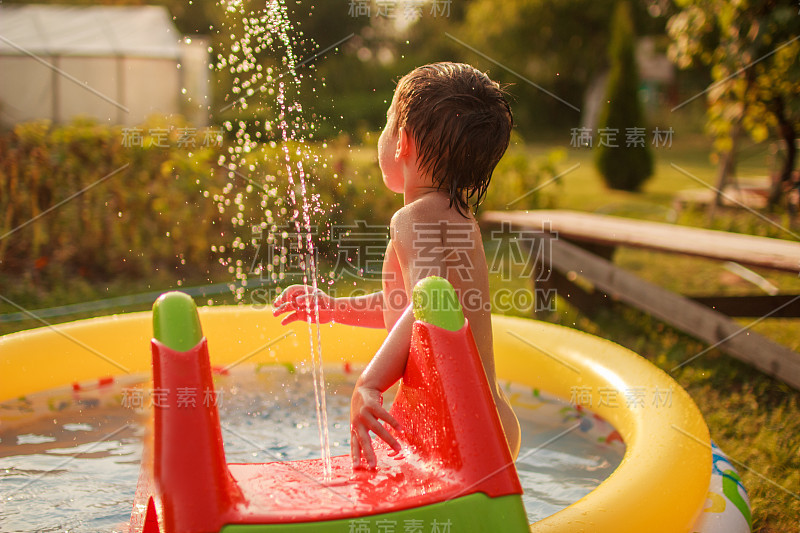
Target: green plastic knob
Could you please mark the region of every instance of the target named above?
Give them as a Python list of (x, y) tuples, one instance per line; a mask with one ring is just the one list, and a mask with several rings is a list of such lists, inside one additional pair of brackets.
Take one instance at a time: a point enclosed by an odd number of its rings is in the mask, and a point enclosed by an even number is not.
[(446, 279), (435, 276), (431, 276), (419, 281), (413, 289), (413, 311), (416, 320), (422, 321), (450, 331), (459, 331), (463, 326), (465, 321), (462, 309), (456, 293), (452, 286)]
[(153, 322), (154, 338), (173, 350), (181, 352), (187, 351), (195, 347), (203, 337), (196, 306), (190, 295), (177, 291), (162, 294), (155, 302), (153, 306)]

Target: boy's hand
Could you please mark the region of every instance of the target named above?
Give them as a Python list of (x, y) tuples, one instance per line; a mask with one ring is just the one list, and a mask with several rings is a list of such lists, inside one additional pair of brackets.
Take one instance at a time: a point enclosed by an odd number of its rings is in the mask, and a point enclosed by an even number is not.
[(390, 445), (399, 454), (401, 450), (401, 445), (378, 420), (383, 420), (399, 431), (400, 426), (396, 419), (386, 410), (382, 406), (382, 395), (379, 390), (357, 385), (353, 393), (351, 401), (351, 456), (354, 469), (360, 468), (362, 452), (370, 469), (376, 468), (377, 461), (369, 434), (370, 430)]
[[(294, 321), (300, 320), (316, 322), (318, 314), (320, 324), (328, 323), (334, 319), (335, 298), (329, 296), (321, 290), (314, 292), (313, 288), (303, 285), (292, 285), (284, 290), (273, 302), (274, 309), (273, 313), (274, 317), (287, 312), (291, 313), (282, 319), (281, 325), (286, 325)], [(314, 310), (316, 305), (319, 310)]]

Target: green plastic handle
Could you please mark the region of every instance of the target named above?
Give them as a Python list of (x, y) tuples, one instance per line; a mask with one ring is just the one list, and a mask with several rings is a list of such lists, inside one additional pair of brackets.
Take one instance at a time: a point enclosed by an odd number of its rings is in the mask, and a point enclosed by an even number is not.
[(416, 320), (422, 321), (450, 331), (458, 331), (463, 327), (465, 320), (461, 306), (454, 288), (446, 279), (436, 276), (430, 276), (418, 282), (415, 286), (412, 293), (414, 315)]
[(161, 295), (155, 302), (153, 306), (153, 322), (154, 338), (173, 350), (181, 352), (187, 351), (195, 347), (201, 340), (203, 336), (196, 306), (192, 298), (187, 294), (177, 291), (173, 291)]

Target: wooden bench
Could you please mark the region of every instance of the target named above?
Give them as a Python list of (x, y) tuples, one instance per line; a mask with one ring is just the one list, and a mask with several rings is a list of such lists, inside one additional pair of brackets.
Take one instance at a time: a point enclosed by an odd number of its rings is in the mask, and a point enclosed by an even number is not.
[[(711, 295), (689, 298), (643, 280), (611, 262), (616, 247), (623, 246), (700, 257), (796, 273), (800, 270), (800, 243), (796, 242), (610, 216), (558, 210), (487, 212), (481, 218), (482, 226), (493, 229), (522, 230), (528, 244), (536, 247), (536, 259), (542, 263), (532, 271), (543, 274), (534, 280), (537, 296), (555, 294), (565, 298), (582, 310), (590, 313), (612, 299), (635, 307), (711, 345), (704, 351), (689, 357), (674, 370), (714, 347), (754, 366), (800, 390), (800, 354), (767, 338), (732, 320), (730, 316), (759, 317), (752, 324), (771, 317), (800, 317), (800, 295), (790, 294), (745, 296), (725, 296)], [(594, 288), (589, 291), (575, 281), (579, 276)]]
[(482, 222), (498, 225), (505, 222), (518, 227), (540, 230), (547, 224), (562, 238), (610, 247), (624, 246), (649, 249), (662, 252), (677, 253), (720, 260), (728, 260), (751, 266), (775, 269), (795, 273), (800, 272), (800, 242), (754, 236), (604, 215), (558, 210), (540, 210), (527, 212), (515, 211), (508, 212), (490, 211), (482, 216)]

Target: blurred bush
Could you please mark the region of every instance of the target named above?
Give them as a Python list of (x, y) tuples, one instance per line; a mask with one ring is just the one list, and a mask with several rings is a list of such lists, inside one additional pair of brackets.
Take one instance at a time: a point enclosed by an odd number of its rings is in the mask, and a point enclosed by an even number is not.
[[(296, 202), (303, 202), (298, 183), (293, 200), (288, 182), (284, 150), (275, 143), (260, 144), (258, 149), (236, 157), (234, 167), (218, 165), (230, 146), (218, 144), (218, 131), (190, 128), (179, 119), (154, 118), (137, 128), (138, 141), (131, 141), (133, 128), (108, 127), (85, 119), (61, 126), (44, 121), (19, 124), (11, 131), (0, 134), (0, 274), (51, 286), (68, 277), (80, 276), (92, 280), (116, 277), (145, 278), (157, 271), (174, 272), (178, 279), (190, 276), (216, 279), (238, 261), (248, 266), (253, 260), (253, 227), (272, 229), (277, 224), (288, 225)], [(402, 197), (385, 190), (375, 156), (354, 157), (347, 137), (340, 137), (329, 144), (290, 144), (290, 154), (302, 149), (311, 156), (305, 163), (311, 204), (311, 224), (317, 228), (315, 239), (322, 253), (331, 253), (330, 230), (359, 221), (386, 226), (392, 213), (402, 205)]]
[[(247, 151), (234, 144), (222, 144), (219, 131), (194, 129), (177, 119), (154, 118), (136, 129), (141, 137), (132, 142), (132, 128), (107, 127), (83, 119), (61, 127), (45, 122), (18, 124), (12, 132), (0, 134), (0, 273), (7, 279), (20, 279), (53, 287), (60, 281), (78, 276), (89, 280), (149, 278), (155, 273), (212, 280), (231, 279), (230, 274), (248, 272), (263, 251), (264, 236), (293, 229), (294, 210), (302, 211), (303, 193), (296, 170), (294, 188), (290, 188), (285, 150), (292, 154), (292, 167), (302, 157), (306, 181), (306, 196), (315, 245), (324, 264), (334, 265), (340, 258), (342, 236), (348, 241), (349, 253), (373, 256), (382, 250), (379, 242), (388, 238), (387, 226), (393, 213), (402, 206), (402, 196), (386, 189), (377, 161), (376, 135), (367, 135), (354, 146), (345, 134), (325, 143), (262, 143)], [(526, 209), (552, 206), (552, 195), (543, 196), (536, 188), (556, 177), (556, 165), (564, 155), (556, 150), (541, 160), (534, 160), (518, 137), (497, 167), (483, 209)], [(355, 242), (366, 231), (367, 238), (359, 244)]]
[[(203, 268), (211, 262), (210, 245), (219, 235), (214, 226), (222, 222), (214, 205), (201, 192), (209, 186), (208, 169), (218, 149), (203, 139), (205, 132), (196, 130), (192, 137), (195, 147), (179, 146), (182, 124), (159, 121), (139, 127), (139, 142), (131, 140), (131, 131), (100, 125), (88, 120), (78, 120), (68, 125), (55, 126), (47, 122), (22, 123), (0, 137), (0, 271), (56, 281), (65, 276), (78, 275), (93, 278), (107, 278), (120, 275), (142, 276), (154, 270), (178, 268), (184, 262)], [(148, 134), (153, 131), (161, 132), (155, 140)]]
[(535, 158), (530, 154), (521, 138), (515, 134), (507, 151), (495, 169), (485, 200), (480, 207), (480, 211), (491, 210), (524, 210), (556, 207), (557, 187), (545, 188), (550, 182), (560, 186), (557, 168), (558, 164), (566, 158), (566, 151), (562, 149), (554, 149), (543, 157)]

